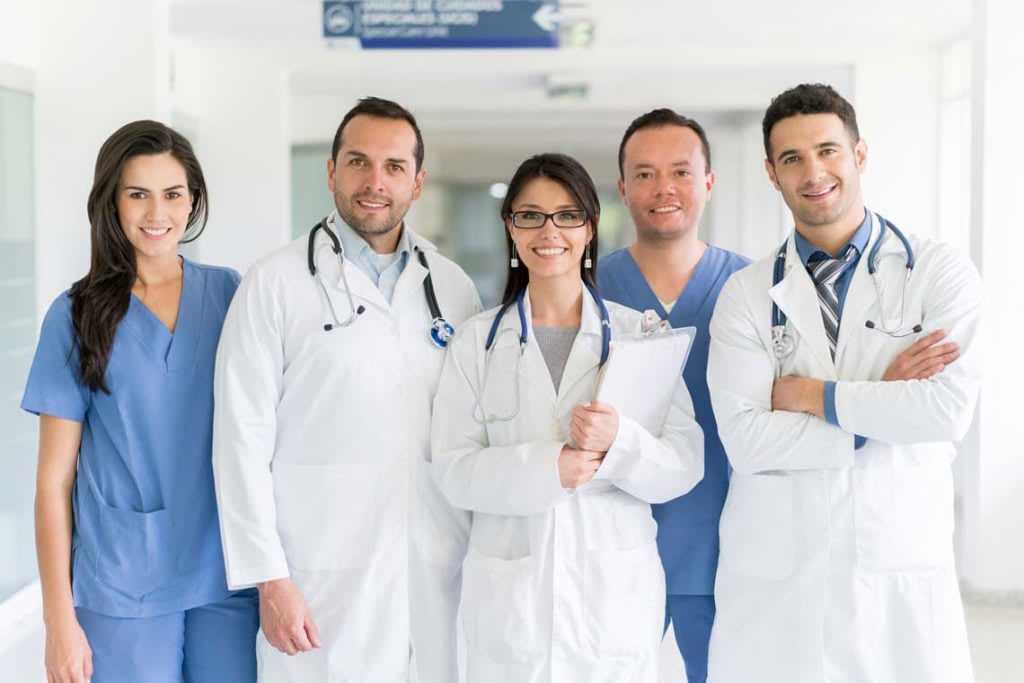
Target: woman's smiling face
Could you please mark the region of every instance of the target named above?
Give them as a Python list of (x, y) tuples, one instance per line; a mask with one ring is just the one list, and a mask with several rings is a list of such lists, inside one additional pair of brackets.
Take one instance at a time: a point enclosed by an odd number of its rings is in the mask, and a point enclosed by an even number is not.
[[(577, 228), (557, 228), (550, 217), (538, 228), (531, 229), (517, 228), (510, 217), (506, 219), (506, 225), (515, 244), (519, 257), (529, 272), (531, 281), (539, 279), (569, 277), (578, 278), (585, 248), (592, 238), (593, 228), (590, 222), (586, 221)], [(566, 188), (557, 181), (544, 177), (537, 177), (525, 184), (512, 203), (512, 213), (533, 212), (548, 214), (579, 212), (584, 210)]]

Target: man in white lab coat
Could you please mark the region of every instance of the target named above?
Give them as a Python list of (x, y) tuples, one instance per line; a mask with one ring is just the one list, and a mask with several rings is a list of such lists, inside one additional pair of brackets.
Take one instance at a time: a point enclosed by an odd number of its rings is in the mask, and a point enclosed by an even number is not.
[(214, 466), (228, 582), (232, 587), (259, 586), (261, 631), (257, 645), (259, 680), (266, 683), (389, 682), (451, 683), (457, 680), (454, 625), (460, 586), (460, 568), (468, 533), (468, 514), (450, 507), (437, 490), (431, 475), (429, 436), (432, 402), (444, 358), (447, 332), (480, 309), (475, 288), (465, 273), (409, 228), (404, 216), (421, 193), (424, 178), (422, 137), (412, 114), (394, 102), (368, 97), (346, 114), (336, 134), (326, 176), (337, 209), (311, 232), (256, 263), (245, 276), (228, 312), (218, 351), (215, 385)]
[(734, 471), (720, 526), (721, 552), (716, 584), (717, 618), (713, 629), (708, 681), (714, 683), (968, 683), (973, 680), (953, 556), (952, 442), (962, 438), (972, 419), (979, 382), (975, 344), (982, 288), (974, 265), (945, 244), (904, 234), (882, 216), (864, 208), (859, 179), (868, 158), (851, 105), (827, 85), (801, 85), (774, 98), (763, 122), (767, 174), (793, 214), (795, 230), (775, 253), (733, 275), (722, 290), (712, 322), (708, 380), (719, 429)]

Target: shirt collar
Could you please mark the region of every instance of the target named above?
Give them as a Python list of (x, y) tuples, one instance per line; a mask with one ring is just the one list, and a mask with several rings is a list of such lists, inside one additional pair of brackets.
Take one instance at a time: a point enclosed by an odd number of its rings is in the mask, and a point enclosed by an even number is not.
[[(837, 256), (844, 253), (849, 246), (856, 248), (859, 255), (863, 253), (867, 246), (871, 233), (872, 225), (871, 212), (866, 209), (864, 219), (850, 240), (838, 251)], [(820, 254), (827, 258), (833, 258), (833, 255), (829, 254), (813, 245), (796, 231), (795, 234), (795, 244), (802, 263), (806, 265), (813, 260), (820, 260)]]
[[(340, 240), (346, 257), (350, 259), (362, 258), (366, 259), (374, 253), (371, 246), (342, 219), (341, 219), (336, 210), (331, 213), (328, 222), (330, 227), (334, 229)], [(403, 222), (400, 228), (400, 236), (396, 248), (396, 252), (404, 261), (411, 249), (410, 235)]]

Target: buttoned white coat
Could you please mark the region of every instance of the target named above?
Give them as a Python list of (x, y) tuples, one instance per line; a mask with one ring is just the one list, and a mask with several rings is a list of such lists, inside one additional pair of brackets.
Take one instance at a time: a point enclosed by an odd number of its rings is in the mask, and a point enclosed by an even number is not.
[[(906, 253), (890, 230), (877, 255), (881, 308), (868, 268), (868, 253), (879, 236), (879, 220), (874, 216), (871, 240), (853, 275), (841, 319), (835, 362), (830, 357), (815, 288), (789, 237), (785, 278), (772, 287), (774, 254), (733, 275), (722, 290), (712, 321), (708, 379), (719, 431), (734, 470), (720, 526), (721, 550), (716, 586), (717, 614), (711, 641), (709, 683), (969, 683), (973, 680), (953, 555), (952, 442), (962, 438), (972, 419), (979, 382), (976, 339), (982, 292), (974, 265), (941, 242), (909, 237), (918, 261), (905, 291), (904, 333), (920, 322), (924, 331), (897, 339), (865, 325), (868, 321), (893, 327), (899, 320), (906, 279)], [(962, 356), (938, 375), (924, 381), (879, 381), (896, 356), (922, 335), (941, 328), (960, 346)], [(770, 410), (773, 379), (789, 374), (836, 381), (835, 404), (840, 428), (811, 415)], [(796, 353), (780, 362), (773, 356), (770, 333), (772, 300), (787, 314)], [(868, 437), (865, 447), (854, 450), (854, 434)]]
[[(227, 314), (218, 353), (215, 382), (214, 468), (228, 581), (232, 589), (290, 575), (308, 602), (324, 647), (291, 658), (271, 647), (260, 632), (257, 645), (259, 680), (264, 683), (406, 683), (416, 669), (420, 683), (456, 682), (455, 625), (462, 562), (469, 525), (468, 514), (450, 507), (435, 487), (430, 469), (429, 436), (432, 403), (445, 354), (428, 339), (431, 320), (422, 285), (427, 272), (411, 253), (389, 304), (359, 268), (348, 262), (345, 270), (356, 308), (366, 309), (350, 326), (323, 330), (332, 318), (323, 292), (307, 268), (307, 239), (306, 235), (254, 265), (244, 278)], [(442, 313), (456, 326), (480, 309), (475, 288), (464, 272), (412, 232), (411, 244), (425, 252)], [(338, 261), (322, 231), (317, 235), (315, 254), (322, 281), (340, 319), (350, 314)]]
[[(573, 408), (592, 399), (601, 351), (601, 325), (597, 307), (590, 295), (585, 293), (582, 320), (557, 393), (532, 330), (520, 359), (520, 321), (514, 306), (503, 316), (490, 358), (483, 348), (497, 308), (471, 319), (450, 349), (435, 402), (432, 436), (435, 474), (441, 490), (455, 506), (472, 512), (472, 528), (463, 573), (462, 621), (467, 642), (467, 683), (655, 683), (665, 607), (665, 578), (655, 542), (656, 526), (649, 504), (670, 500), (690, 490), (703, 476), (703, 434), (696, 422), (689, 394), (680, 378), (662, 434), (655, 436), (621, 414), (618, 433), (593, 481), (571, 492), (561, 486), (556, 460), (570, 439), (569, 423)], [(608, 302), (612, 336), (639, 334), (642, 314)], [(487, 413), (511, 419), (480, 424), (472, 416), (479, 396), (478, 418)], [(531, 327), (527, 291), (526, 320)]]

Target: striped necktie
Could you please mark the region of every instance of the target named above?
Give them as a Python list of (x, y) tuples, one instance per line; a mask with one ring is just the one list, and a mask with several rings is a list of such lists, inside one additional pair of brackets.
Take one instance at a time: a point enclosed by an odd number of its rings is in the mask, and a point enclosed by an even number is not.
[(850, 245), (846, 250), (844, 254), (837, 258), (825, 258), (819, 261), (812, 261), (807, 267), (815, 286), (832, 359), (835, 360), (836, 350), (840, 320), (838, 296), (836, 292), (835, 285), (839, 278), (858, 254), (857, 248)]

